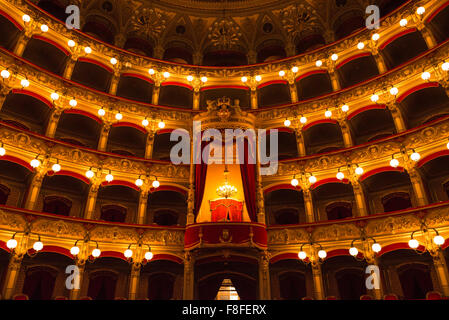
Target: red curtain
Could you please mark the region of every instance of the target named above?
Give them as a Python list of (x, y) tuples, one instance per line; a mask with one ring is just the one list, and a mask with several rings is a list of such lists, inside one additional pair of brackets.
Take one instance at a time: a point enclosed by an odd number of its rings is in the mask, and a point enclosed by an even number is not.
[(218, 199), (220, 200), (210, 201), (211, 219), (212, 222), (229, 221), (233, 221), (240, 222), (242, 221), (242, 217), (243, 203), (236, 200), (230, 199)]
[(157, 274), (150, 277), (148, 283), (148, 296), (149, 300), (168, 300), (172, 299), (173, 295), (174, 280), (173, 277), (167, 274)]
[(95, 300), (113, 300), (115, 297), (115, 292), (116, 284), (117, 280), (114, 275), (110, 275), (105, 273), (101, 273), (100, 275), (95, 276), (90, 280), (88, 290), (88, 296)]
[(31, 270), (27, 275), (24, 283), (23, 292), (25, 294), (32, 300), (51, 300), (55, 282), (55, 277), (49, 272), (44, 270), (34, 271)]
[(209, 155), (209, 148), (208, 146), (210, 142), (205, 141), (201, 141), (199, 144), (201, 145), (201, 148), (196, 148), (197, 152), (194, 156), (196, 160), (195, 163), (195, 197), (194, 201), (195, 217), (199, 212), (202, 200), (204, 195), (206, 178), (207, 172), (207, 164), (208, 156), (203, 162), (202, 155), (204, 148)]
[(240, 167), (244, 192), (245, 201), (248, 213), (251, 221), (257, 221), (256, 214), (257, 211), (256, 206), (256, 168), (255, 159), (254, 148), (249, 148), (251, 146), (245, 138), (244, 149), (244, 160)]

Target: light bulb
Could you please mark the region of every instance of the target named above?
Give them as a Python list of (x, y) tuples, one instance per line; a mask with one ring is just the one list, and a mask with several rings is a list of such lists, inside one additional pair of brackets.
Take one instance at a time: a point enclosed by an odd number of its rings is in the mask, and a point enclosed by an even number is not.
[(170, 77), (170, 73), (168, 72), (164, 72), (163, 74), (164, 78), (168, 79)]
[(425, 8), (421, 6), (422, 7), (417, 8), (417, 14), (419, 15), (423, 15), (425, 12), (426, 11)]
[(377, 94), (373, 94), (371, 97), (371, 101), (375, 103), (376, 102), (379, 100), (379, 96)]
[(327, 256), (327, 252), (324, 250), (319, 250), (318, 253), (318, 257), (322, 259), (326, 258)]
[(94, 177), (94, 173), (93, 171), (89, 169), (90, 170), (87, 170), (85, 174), (87, 178), (91, 179), (92, 178)]
[(364, 49), (365, 45), (363, 42), (359, 42), (357, 46), (359, 50), (360, 50)]
[(202, 76), (204, 77), (201, 77), (201, 81), (204, 83), (205, 83), (209, 80), (208, 79), (206, 76)]
[(372, 246), (372, 250), (376, 253), (380, 252), (382, 248), (380, 244), (378, 243), (374, 243)]
[(325, 115), (326, 118), (330, 118), (332, 116), (332, 112), (330, 110), (326, 110)]
[(284, 122), (284, 126), (289, 127), (291, 125), (291, 121), (288, 119), (287, 118)]
[(128, 259), (132, 257), (133, 253), (134, 252), (130, 249), (128, 249), (124, 251), (124, 256)]
[(407, 26), (408, 22), (408, 20), (404, 18), (405, 19), (400, 20), (400, 26), (403, 27)]
[(291, 71), (294, 73), (296, 73), (300, 70), (299, 69), (297, 66), (293, 66), (295, 67), (292, 67)]
[(142, 125), (146, 127), (147, 126), (149, 125), (149, 122), (146, 118), (142, 120)]
[(190, 82), (194, 80), (194, 77), (190, 75), (188, 77), (187, 75), (187, 80)]
[(106, 112), (103, 108), (100, 108), (98, 111), (98, 115), (100, 116), (104, 116)]
[(54, 165), (53, 163), (52, 170), (55, 172), (59, 172), (61, 169), (61, 165), (57, 163), (55, 163)]
[(51, 99), (55, 101), (59, 99), (59, 94), (58, 94), (54, 92), (52, 93), (51, 94)]
[(145, 259), (148, 260), (152, 260), (153, 256), (153, 253), (149, 251), (145, 253)]
[(41, 30), (41, 31), (45, 33), (48, 32), (49, 29), (47, 25), (43, 24), (43, 26), (42, 24), (40, 28)]
[(241, 79), (242, 82), (245, 83), (247, 82), (248, 78), (245, 76), (244, 75)]
[(390, 90), (390, 94), (394, 96), (396, 96), (399, 92), (398, 88), (394, 87), (393, 86)]
[(321, 67), (323, 63), (321, 60), (317, 60), (316, 62), (316, 66), (319, 67)]
[(158, 127), (161, 129), (165, 128), (165, 122), (164, 121), (160, 121), (158, 124)]
[(309, 181), (312, 185), (313, 184), (317, 182), (317, 178), (316, 177), (312, 175), (312, 176), (309, 177)]
[(98, 258), (101, 254), (101, 250), (97, 248), (95, 248), (94, 250), (93, 248), (92, 255), (94, 258)]
[(2, 70), (1, 73), (1, 77), (4, 79), (6, 79), (10, 77), (10, 72), (7, 70)]
[(419, 161), (421, 157), (419, 153), (415, 152), (413, 152), (410, 157), (412, 161), (416, 161), (415, 162)]
[(372, 35), (372, 40), (375, 41), (379, 40), (380, 36), (378, 33), (376, 33)]
[(350, 255), (355, 257), (356, 256), (357, 256), (359, 252), (357, 248), (353, 247), (352, 246), (349, 250)]
[(90, 54), (92, 51), (93, 50), (89, 47), (85, 47), (84, 50), (86, 54)]
[(296, 178), (293, 178), (291, 181), (291, 185), (294, 187), (298, 186), (299, 182)]
[(449, 142), (447, 145), (447, 149), (449, 149)]
[(422, 76), (422, 79), (426, 81), (430, 79), (431, 76), (429, 72), (423, 72), (421, 78)]
[(43, 243), (40, 241), (36, 241), (33, 246), (33, 248), (35, 251), (39, 251), (43, 249)]
[(336, 54), (332, 54), (331, 59), (334, 61), (338, 60), (338, 55)]
[(408, 244), (410, 248), (415, 249), (419, 247), (419, 243), (416, 239), (413, 239), (409, 240)]
[(110, 63), (113, 65), (117, 64), (117, 62), (118, 62), (116, 58), (114, 58), (114, 57), (110, 59)]
[(75, 41), (71, 40), (68, 41), (68, 46), (70, 47), (74, 47), (76, 45)]
[(110, 174), (106, 175), (106, 178), (105, 178), (107, 182), (112, 182), (114, 178), (112, 174)]
[(345, 176), (343, 172), (338, 172), (336, 176), (338, 178), (336, 179), (342, 180), (346, 177)]
[(13, 250), (12, 249), (16, 248), (18, 243), (17, 244), (17, 240), (13, 239), (11, 239), (7, 241), (6, 245), (9, 249)]
[(150, 75), (154, 75), (155, 74), (155, 70), (151, 68), (148, 70), (148, 72)]
[(303, 116), (300, 118), (300, 122), (303, 124), (305, 124), (307, 122), (307, 118)]
[(28, 21), (29, 23), (31, 19), (29, 15), (25, 14), (22, 16), (22, 20), (27, 23)]
[(262, 80), (262, 77), (259, 75), (256, 75), (255, 79), (258, 83), (259, 82)]
[(4, 147), (0, 147), (0, 156), (4, 156), (6, 153), (6, 151)]
[(30, 165), (34, 168), (36, 168), (40, 166), (40, 161), (37, 159), (32, 159), (30, 163)]
[(141, 187), (143, 184), (143, 180), (139, 178), (135, 181), (136, 186)]
[(443, 71), (447, 71), (445, 72), (449, 71), (449, 62), (444, 62), (446, 63), (443, 63), (441, 67)]
[(72, 107), (76, 107), (77, 105), (77, 101), (75, 99), (71, 99), (69, 102), (70, 106)]
[(345, 104), (346, 105), (343, 105), (341, 109), (342, 109), (343, 112), (348, 112), (349, 110), (349, 106)]
[(70, 249), (70, 253), (74, 256), (78, 255), (80, 251), (80, 248), (76, 246), (75, 246)]
[(280, 77), (284, 77), (285, 76), (285, 72), (286, 71), (283, 70), (279, 71), (279, 75)]
[(22, 81), (21, 79), (21, 83), (22, 87), (26, 88), (27, 87), (30, 85), (29, 81), (27, 79), (23, 79)]
[(440, 246), (444, 244), (445, 243), (445, 239), (440, 235), (438, 235), (434, 237), (433, 240), (436, 245)]
[(299, 259), (303, 260), (307, 258), (307, 256), (306, 252), (302, 251), (301, 250), (298, 254)]
[(391, 159), (390, 164), (391, 167), (396, 168), (399, 166), (399, 161), (396, 159)]
[(115, 116), (116, 120), (122, 120), (123, 116), (119, 111), (118, 114), (117, 112)]
[(362, 167), (358, 167), (355, 169), (355, 173), (358, 175), (362, 175), (364, 173), (364, 169)]
[(152, 184), (153, 188), (158, 188), (160, 186), (160, 182), (158, 180), (154, 180)]

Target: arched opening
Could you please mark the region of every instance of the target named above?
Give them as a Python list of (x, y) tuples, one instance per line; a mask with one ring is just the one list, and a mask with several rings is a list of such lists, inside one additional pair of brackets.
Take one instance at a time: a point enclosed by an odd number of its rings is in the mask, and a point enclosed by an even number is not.
[(382, 203), (384, 208), (384, 212), (390, 212), (402, 210), (407, 209), (412, 207), (412, 205), (409, 194), (404, 192), (394, 192), (396, 193), (389, 194), (382, 198)]
[(159, 160), (170, 161), (170, 153), (173, 147), (174, 146), (179, 142), (177, 141), (170, 141), (170, 138), (171, 132), (167, 133), (157, 133), (154, 138), (152, 154), (152, 159)]
[(423, 124), (430, 120), (447, 115), (449, 104), (449, 99), (444, 89), (440, 86), (436, 87), (430, 87), (414, 92), (401, 101), (399, 105), (401, 109), (406, 122), (409, 129), (414, 128)]
[(23, 53), (22, 57), (27, 60), (36, 65), (44, 69), (56, 74), (60, 76), (63, 74), (68, 57), (68, 52), (64, 52), (62, 49), (47, 41), (34, 37), (29, 40)]
[(22, 207), (25, 195), (33, 173), (27, 168), (23, 166), (13, 162), (4, 160), (0, 157), (0, 179), (1, 183), (0, 187), (1, 203), (2, 204), (14, 207)]
[(388, 109), (384, 108), (385, 109), (372, 109), (361, 112), (352, 117), (350, 115), (348, 118), (353, 137), (356, 145), (362, 144), (367, 142), (376, 140), (380, 138), (389, 136), (397, 133), (397, 132), (391, 113)]
[(154, 85), (153, 83), (146, 79), (145, 80), (134, 76), (130, 76), (122, 74), (119, 82), (116, 95), (127, 99), (148, 103), (152, 103), (152, 96)]
[(124, 49), (137, 54), (149, 57), (153, 57), (153, 45), (148, 41), (141, 38), (137, 37), (130, 36), (126, 41), (124, 47)]
[(136, 190), (130, 187), (119, 185), (110, 185), (106, 184), (101, 186), (98, 192), (96, 207), (97, 217), (103, 217), (102, 220), (114, 222), (125, 222), (129, 223), (135, 221), (139, 199), (139, 192)]
[(191, 47), (185, 43), (180, 41), (174, 41), (167, 45), (167, 49), (165, 51), (163, 56), (163, 60), (177, 63), (188, 64), (193, 64), (193, 57), (192, 53), (193, 51)]
[(257, 51), (257, 63), (269, 62), (282, 59), (286, 57), (285, 46), (283, 42), (277, 39), (269, 39), (258, 46)]
[(107, 145), (107, 151), (113, 153), (125, 155), (129, 155), (142, 158), (145, 157), (146, 142), (147, 134), (136, 128), (128, 126), (112, 126), (110, 130)]
[(5, 205), (7, 202), (9, 196), (11, 192), (11, 189), (4, 185), (0, 185), (0, 205)]
[(361, 296), (366, 293), (365, 279), (364, 278), (363, 270), (353, 269), (348, 269), (338, 272), (335, 276), (337, 281), (340, 299), (345, 300), (359, 300)]
[[(414, 194), (410, 178), (407, 172), (395, 171), (386, 171), (374, 174), (368, 177), (361, 182), (366, 192), (365, 193), (366, 200), (370, 207), (370, 213), (373, 214), (384, 212), (386, 212), (385, 209), (401, 208), (408, 207), (409, 203), (402, 198), (397, 198), (395, 194), (401, 193), (409, 195), (410, 202), (414, 207)], [(387, 197), (391, 194), (391, 198)]]
[(111, 21), (99, 15), (91, 15), (86, 18), (84, 26), (82, 27), (82, 31), (87, 34), (93, 37), (102, 41), (110, 44), (114, 44), (114, 40), (116, 32), (114, 26)]
[(43, 212), (63, 215), (68, 216), (82, 217), (84, 212), (84, 207), (88, 192), (89, 187), (87, 183), (76, 178), (66, 175), (48, 175), (44, 177), (40, 191), (39, 200), (42, 204)]
[(327, 215), (327, 219), (330, 220), (338, 220), (352, 217), (352, 204), (347, 202), (337, 202), (333, 203), (329, 204), (331, 205), (326, 206), (325, 210)]
[(160, 90), (159, 105), (163, 106), (167, 106), (191, 109), (193, 105), (193, 92), (191, 88), (181, 86), (177, 85), (166, 85), (162, 84)]
[(425, 299), (427, 292), (433, 291), (433, 286), (429, 266), (421, 264), (411, 264), (401, 267), (398, 271), (400, 280), (405, 299)]
[(287, 272), (280, 275), (279, 278), (280, 293), (281, 299), (286, 300), (298, 300), (306, 296), (306, 288), (305, 275), (299, 272)]
[(442, 43), (443, 42), (447, 39), (449, 38), (449, 6), (447, 6), (442, 10), (432, 19), (428, 25), (429, 25), (436, 39), (438, 44)]
[(76, 113), (72, 113), (69, 111), (63, 113), (59, 119), (57, 128), (55, 134), (55, 138), (69, 143), (74, 142), (74, 144), (88, 147), (92, 149), (96, 149), (101, 131), (101, 123), (85, 115)]
[(176, 191), (162, 190), (151, 193), (148, 197), (147, 217), (153, 217), (152, 222), (162, 226), (181, 225), (185, 227), (187, 210), (187, 200), (185, 195)]
[(351, 185), (340, 182), (333, 182), (329, 183), (323, 184), (312, 190), (315, 212), (318, 216), (319, 220), (334, 220), (348, 218), (353, 216), (353, 207), (355, 202), (353, 189)]
[(282, 160), (296, 158), (299, 156), (297, 144), (296, 135), (294, 131), (289, 129), (283, 128), (279, 128), (277, 134), (277, 140), (273, 140), (277, 142), (277, 151), (274, 147), (272, 150), (271, 141), (272, 137), (271, 136), (272, 131), (269, 129), (268, 134), (266, 137), (266, 155), (270, 154), (278, 153), (278, 160)]
[(258, 88), (258, 104), (260, 108), (273, 106), (287, 104), (291, 103), (290, 89), (288, 83), (275, 83), (268, 85), (263, 85)]
[(271, 291), (271, 298), (274, 300), (300, 300), (303, 298), (311, 295), (312, 288), (311, 283), (311, 272), (310, 265), (307, 265), (297, 259), (286, 259), (275, 262), (270, 265)]
[(141, 284), (148, 284), (144, 294), (141, 299), (147, 298), (149, 300), (182, 300), (182, 290), (183, 284), (182, 280), (183, 276), (183, 264), (176, 263), (168, 260), (156, 260), (149, 263), (142, 267), (141, 274)]
[(27, 270), (23, 288), (23, 293), (27, 295), (30, 300), (50, 300), (52, 297), (55, 284), (56, 276), (57, 274), (54, 269), (46, 267), (34, 267)]
[(306, 221), (304, 202), (303, 194), (302, 190), (297, 190), (281, 189), (279, 190), (272, 191), (265, 194), (265, 207), (268, 223), (270, 225), (283, 225), (305, 223)]
[(329, 75), (327, 72), (323, 73), (319, 72), (321, 73), (316, 73), (309, 75), (305, 77), (301, 77), (297, 79), (296, 83), (298, 95), (298, 99), (301, 101), (310, 99), (314, 98), (333, 92), (331, 80)]
[(95, 300), (114, 300), (117, 282), (117, 274), (110, 271), (98, 271), (91, 274), (89, 278), (88, 296)]
[(373, 55), (366, 56), (360, 57), (342, 65), (337, 67), (337, 71), (339, 76), (340, 83), (342, 88), (346, 88), (350, 87), (374, 77), (380, 74), (375, 60)]
[(104, 66), (88, 61), (79, 59), (75, 64), (71, 78), (71, 80), (91, 88), (104, 92), (108, 92), (110, 84), (112, 77), (112, 69), (107, 68)]
[(340, 126), (336, 123), (321, 123), (312, 126), (303, 131), (304, 139), (304, 143), (306, 147), (306, 152), (308, 155), (326, 152), (326, 151), (331, 150), (335, 150), (339, 149), (344, 148), (344, 144), (342, 132)]
[(13, 50), (14, 47), (18, 36), (20, 32), (20, 31), (15, 24), (11, 22), (11, 21), (1, 14), (0, 15), (0, 31), (2, 35), (2, 37), (0, 40), (0, 47), (2, 47), (6, 49), (7, 50)]
[(426, 184), (429, 197), (429, 200), (433, 203), (449, 200), (449, 155), (444, 155), (431, 160), (422, 164), (419, 170), (423, 178), (423, 180)]
[(46, 128), (51, 111), (50, 107), (42, 101), (30, 95), (11, 92), (7, 95), (0, 112), (1, 119), (10, 119), (26, 125), (32, 131), (41, 134), (45, 134)]
[(388, 69), (392, 69), (397, 67), (403, 64), (424, 52), (428, 50), (427, 44), (419, 31), (415, 31), (404, 35), (396, 39), (387, 45), (382, 49), (382, 55), (384, 56)]
[(166, 273), (157, 273), (155, 274), (151, 274), (148, 279), (148, 300), (171, 300), (173, 296), (174, 282), (175, 280), (173, 275)]

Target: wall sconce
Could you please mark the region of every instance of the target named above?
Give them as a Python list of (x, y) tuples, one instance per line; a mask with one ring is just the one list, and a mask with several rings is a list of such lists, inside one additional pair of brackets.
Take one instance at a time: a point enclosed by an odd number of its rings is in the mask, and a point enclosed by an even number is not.
[[(32, 249), (34, 250), (30, 252), (30, 249), (27, 249), (26, 254), (32, 258), (36, 256), (38, 252), (42, 250), (43, 248), (43, 244), (42, 242), (39, 234), (36, 234), (29, 231), (30, 226), (28, 224), (27, 229), (29, 230), (22, 232), (15, 232), (12, 237), (12, 238), (7, 241), (6, 245), (11, 251), (11, 255), (15, 255), (16, 254), (15, 249), (17, 247), (18, 243), (16, 239), (15, 238), (16, 234), (21, 233), (25, 234), (23, 235), (25, 236), (29, 235), (34, 234), (38, 236), (38, 238), (36, 242), (34, 242)], [(20, 257), (23, 254), (19, 254)]]

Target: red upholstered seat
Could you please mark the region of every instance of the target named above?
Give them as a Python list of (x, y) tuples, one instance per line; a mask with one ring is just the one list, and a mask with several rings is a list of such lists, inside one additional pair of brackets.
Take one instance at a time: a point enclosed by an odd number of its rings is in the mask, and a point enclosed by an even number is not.
[(303, 297), (302, 300), (315, 300), (311, 297)]
[(442, 297), (440, 293), (436, 291), (431, 291), (426, 294), (426, 300), (442, 300)]
[(217, 199), (219, 200), (210, 201), (211, 221), (214, 222), (230, 221), (241, 222), (242, 220), (243, 202), (232, 199)]
[(336, 300), (338, 299), (334, 296), (329, 296), (325, 299), (328, 300)]
[(362, 295), (360, 298), (360, 300), (373, 300), (371, 296), (369, 295)]
[(80, 300), (92, 300), (92, 298), (87, 296), (83, 296), (85, 297), (81, 297)]
[(64, 296), (57, 296), (53, 299), (56, 300), (68, 300), (68, 298)]
[(384, 300), (399, 300), (397, 295), (395, 294), (388, 294), (384, 296)]
[(13, 300), (29, 300), (29, 297), (25, 294), (18, 294), (13, 296)]

